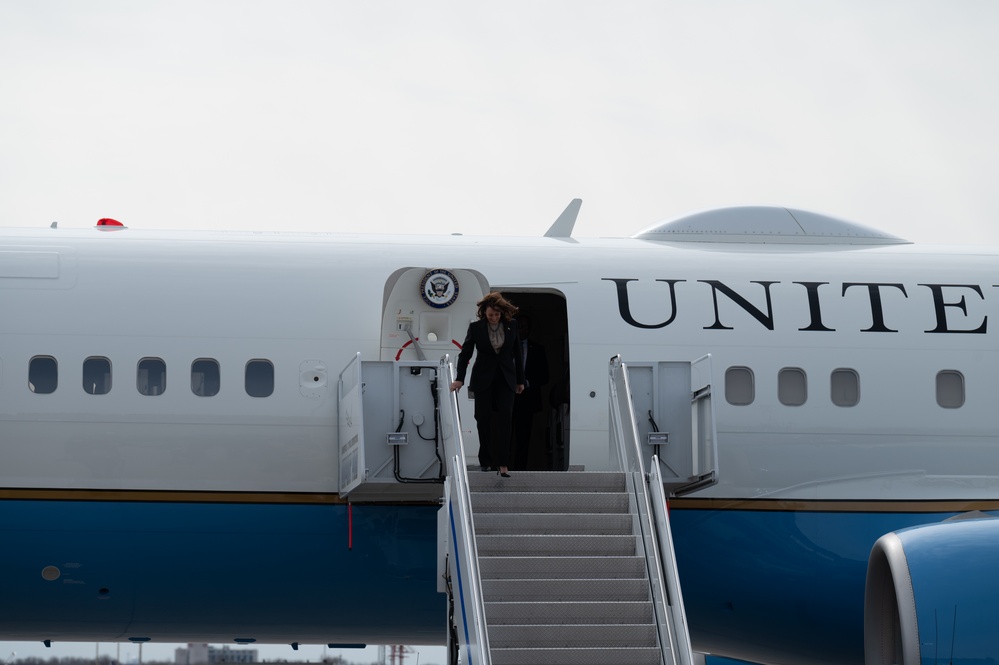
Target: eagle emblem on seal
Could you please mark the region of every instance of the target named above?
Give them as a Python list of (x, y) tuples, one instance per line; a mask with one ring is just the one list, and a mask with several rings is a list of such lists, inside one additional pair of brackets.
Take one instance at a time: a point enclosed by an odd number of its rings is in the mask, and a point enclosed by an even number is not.
[(458, 281), (450, 271), (438, 268), (430, 270), (423, 276), (420, 287), (422, 299), (430, 306), (436, 308), (445, 308), (454, 303), (458, 295), (459, 289)]

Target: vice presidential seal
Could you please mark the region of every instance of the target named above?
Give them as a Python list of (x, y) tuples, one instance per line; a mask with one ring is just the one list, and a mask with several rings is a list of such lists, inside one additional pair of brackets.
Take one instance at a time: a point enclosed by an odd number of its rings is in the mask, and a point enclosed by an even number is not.
[(445, 308), (451, 305), (456, 300), (459, 290), (459, 286), (455, 277), (450, 271), (443, 269), (432, 269), (425, 274), (421, 282), (421, 294), (424, 301), (433, 308)]

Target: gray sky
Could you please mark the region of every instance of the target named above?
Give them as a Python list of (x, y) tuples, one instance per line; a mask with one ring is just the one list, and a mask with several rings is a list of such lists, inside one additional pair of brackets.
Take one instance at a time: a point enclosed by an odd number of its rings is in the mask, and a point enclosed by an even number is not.
[(778, 204), (832, 214), (918, 241), (999, 244), (999, 188), (992, 183), (998, 146), (999, 2), (979, 1), (768, 0), (416, 2), (252, 1), (0, 0), (0, 226), (88, 226), (107, 215), (138, 228), (213, 228), (541, 235), (573, 196), (584, 200), (575, 236), (629, 235), (657, 221), (712, 207), (742, 204)]
[[(0, 226), (87, 226), (108, 215), (136, 228), (291, 230), (541, 235), (574, 196), (584, 200), (575, 236), (631, 235), (656, 221), (707, 208), (744, 204), (778, 204), (832, 214), (920, 242), (999, 244), (999, 188), (995, 185), (999, 108), (999, 3), (991, 1), (835, 0), (520, 1), (488, 2), (447, 1), (183, 0), (0, 0)], [(0, 661), (10, 652), (25, 647), (0, 643)]]

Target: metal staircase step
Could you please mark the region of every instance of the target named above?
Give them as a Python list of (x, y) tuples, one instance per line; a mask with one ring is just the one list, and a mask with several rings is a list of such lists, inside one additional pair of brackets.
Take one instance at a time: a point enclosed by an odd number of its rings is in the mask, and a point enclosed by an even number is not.
[(614, 579), (643, 578), (647, 576), (646, 562), (642, 556), (564, 556), (559, 557), (541, 556), (532, 557), (522, 556), (484, 556), (480, 553), (479, 568), (482, 579)]
[(483, 601), (493, 665), (662, 665), (645, 559), (641, 556), (626, 474), (609, 472), (513, 472), (511, 479), (474, 471), (468, 474)]
[(629, 509), (629, 495), (623, 492), (613, 493), (582, 494), (569, 492), (547, 493), (515, 492), (471, 492), (472, 508), (475, 515), (482, 513), (627, 513)]
[(647, 601), (650, 596), (648, 581), (643, 579), (544, 580), (540, 579), (512, 580), (491, 580), (482, 580), (483, 599), (486, 603), (516, 601)]
[(543, 535), (486, 535), (475, 537), (479, 556), (525, 555), (530, 556), (629, 556), (636, 554), (636, 538), (632, 535), (609, 535), (583, 536), (561, 535), (557, 536)]
[(662, 661), (659, 649), (655, 647), (625, 647), (623, 648), (560, 648), (556, 649), (524, 648), (492, 649), (490, 655), (492, 665), (661, 665)]
[(468, 474), (470, 491), (474, 492), (486, 490), (519, 491), (544, 491), (596, 493), (603, 492), (626, 492), (626, 476), (621, 472), (579, 472), (575, 473), (559, 472), (520, 472), (514, 471), (510, 478), (504, 478), (493, 472), (472, 472)]
[(592, 514), (584, 513), (498, 513), (482, 513), (475, 516), (475, 531), (477, 535), (510, 534), (533, 534), (609, 535), (634, 533), (634, 518), (629, 514), (605, 513)]
[(653, 623), (633, 625), (604, 624), (588, 625), (584, 624), (566, 625), (491, 625), (488, 630), (490, 649), (515, 647), (540, 648), (578, 648), (583, 647), (594, 648), (617, 647), (655, 647), (657, 643), (656, 627)]
[(563, 602), (495, 602), (486, 604), (486, 613), (489, 626), (530, 624), (539, 625), (600, 624), (640, 624), (653, 622), (654, 618), (651, 604), (647, 600), (637, 601), (601, 601), (586, 602), (577, 601)]

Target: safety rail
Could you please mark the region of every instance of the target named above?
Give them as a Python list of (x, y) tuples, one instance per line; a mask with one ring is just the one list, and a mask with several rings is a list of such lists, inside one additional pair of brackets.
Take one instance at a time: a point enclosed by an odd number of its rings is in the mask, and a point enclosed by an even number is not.
[[(457, 583), (457, 600), (460, 604), (463, 643), (465, 656), (460, 662), (470, 665), (491, 665), (490, 651), (485, 621), (485, 612), (476, 544), (468, 477), (464, 457), (456, 394), (449, 390), (454, 379), (449, 357), (445, 355), (440, 361), (438, 381), (440, 431), (448, 466), (445, 490), (445, 504), (448, 510), (449, 538), (448, 555), (454, 566), (454, 576)], [(458, 506), (457, 515), (455, 509), (456, 501)]]
[[(658, 536), (657, 543), (660, 549), (660, 559), (665, 568), (665, 583), (668, 601), (668, 610), (673, 618), (671, 624), (674, 628), (672, 634), (674, 641), (673, 647), (678, 655), (677, 662), (681, 665), (692, 665), (692, 649), (689, 638), (689, 633), (675, 555), (672, 550), (673, 541), (664, 482), (661, 472), (658, 456), (653, 456), (650, 472), (647, 477), (655, 528)], [(668, 553), (662, 550), (664, 543), (669, 545)]]
[[(625, 365), (618, 354), (611, 359), (609, 380), (610, 400), (610, 433), (612, 464), (616, 463), (629, 479), (629, 485), (637, 506), (643, 546), (647, 563), (660, 646), (664, 665), (692, 665), (692, 652), (687, 631), (672, 545), (662, 480), (658, 472), (658, 459), (652, 482), (645, 472), (642, 452), (631, 399), (631, 391)], [(659, 516), (666, 520), (664, 529)], [(664, 559), (668, 559), (670, 563), (664, 567)], [(682, 628), (682, 635), (675, 629)]]

